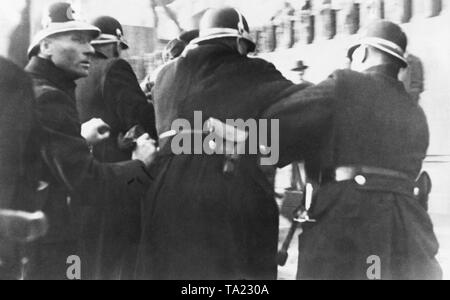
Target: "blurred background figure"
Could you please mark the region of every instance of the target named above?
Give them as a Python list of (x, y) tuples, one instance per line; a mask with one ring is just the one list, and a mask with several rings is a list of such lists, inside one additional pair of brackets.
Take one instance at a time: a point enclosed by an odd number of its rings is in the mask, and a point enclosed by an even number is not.
[(314, 84), (304, 79), (306, 72), (309, 68), (310, 67), (306, 65), (305, 66), (304, 61), (300, 60), (299, 62), (298, 60), (296, 66), (292, 69), (290, 70), (298, 74), (298, 83), (301, 84), (305, 84), (312, 85)]
[(42, 205), (39, 199), (39, 189), (43, 194), (48, 184), (43, 182), (39, 183), (39, 133), (33, 112), (34, 100), (31, 82), (27, 75), (18, 66), (0, 56), (0, 103), (1, 107), (0, 114), (0, 279), (26, 279), (26, 263), (30, 259), (27, 255), (24, 242), (29, 242), (45, 234), (46, 230), (45, 218), (43, 214), (33, 215)]
[[(167, 44), (162, 53), (164, 64), (168, 63), (181, 56), (190, 42), (199, 36), (199, 29), (184, 32), (177, 38), (172, 40)], [(164, 66), (163, 65), (153, 71), (143, 80), (141, 84), (141, 88), (146, 95), (148, 101), (151, 102), (153, 101), (152, 92), (156, 79), (160, 71)]]
[(198, 29), (196, 30), (192, 30), (184, 32), (178, 37), (167, 44), (163, 52), (163, 59), (165, 63), (167, 63), (181, 56), (185, 49), (189, 44), (191, 41), (199, 37), (199, 31)]
[(293, 16), (295, 13), (295, 9), (290, 2), (286, 1), (285, 3), (284, 1), (283, 7), (274, 14), (270, 19), (272, 22), (277, 20), (279, 18), (283, 19), (284, 18), (287, 16)]

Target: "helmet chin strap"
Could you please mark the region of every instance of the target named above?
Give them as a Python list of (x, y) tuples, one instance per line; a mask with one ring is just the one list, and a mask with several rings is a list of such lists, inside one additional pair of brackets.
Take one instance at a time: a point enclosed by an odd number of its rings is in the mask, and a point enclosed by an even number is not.
[(246, 31), (245, 28), (243, 15), (236, 9), (235, 10), (238, 15), (239, 19), (237, 26), (240, 37), (237, 37), (237, 49), (241, 56), (247, 56), (248, 54), (248, 48), (246, 44), (245, 39), (242, 38), (244, 35)]
[(239, 19), (239, 21), (237, 25), (239, 34), (243, 36), (246, 31), (245, 28), (243, 15), (236, 9), (235, 10), (238, 15)]

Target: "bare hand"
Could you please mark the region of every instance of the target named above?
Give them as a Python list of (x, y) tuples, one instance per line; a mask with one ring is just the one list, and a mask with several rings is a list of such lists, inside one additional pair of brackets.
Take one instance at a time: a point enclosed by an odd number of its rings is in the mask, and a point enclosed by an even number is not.
[(136, 142), (136, 149), (134, 150), (132, 159), (135, 160), (139, 160), (143, 162), (148, 168), (154, 160), (157, 153), (156, 141), (152, 140), (148, 134), (143, 134)]
[(83, 124), (82, 123), (82, 127), (81, 134), (88, 144), (93, 146), (109, 138), (111, 133), (110, 132), (110, 126), (103, 121), (103, 120), (96, 118), (95, 118)]

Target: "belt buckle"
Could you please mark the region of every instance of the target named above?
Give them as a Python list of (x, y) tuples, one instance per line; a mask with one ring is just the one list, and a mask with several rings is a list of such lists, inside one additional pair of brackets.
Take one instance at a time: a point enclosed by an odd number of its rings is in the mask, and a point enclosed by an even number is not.
[(355, 169), (350, 167), (340, 167), (335, 170), (335, 180), (338, 182), (346, 181), (350, 180), (356, 176), (358, 174), (355, 174)]
[(313, 223), (318, 222), (315, 220), (310, 218), (309, 213), (306, 209), (302, 209), (296, 214), (298, 215), (294, 218), (294, 222), (301, 223), (299, 224), (308, 223)]
[(340, 182), (354, 180), (358, 185), (362, 186), (366, 185), (367, 181), (367, 180), (366, 176), (362, 175), (363, 172), (361, 172), (356, 169), (352, 167), (340, 167), (335, 170), (335, 181)]

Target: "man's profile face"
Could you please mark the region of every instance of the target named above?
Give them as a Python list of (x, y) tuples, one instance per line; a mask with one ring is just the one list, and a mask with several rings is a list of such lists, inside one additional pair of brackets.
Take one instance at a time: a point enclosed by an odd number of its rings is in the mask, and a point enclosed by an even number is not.
[(94, 49), (90, 43), (92, 39), (91, 35), (85, 32), (74, 32), (70, 33), (66, 33), (49, 38), (46, 42), (47, 43), (45, 53), (56, 66), (67, 73), (67, 74), (75, 79), (86, 77), (89, 75), (90, 61), (91, 57), (94, 53)]

